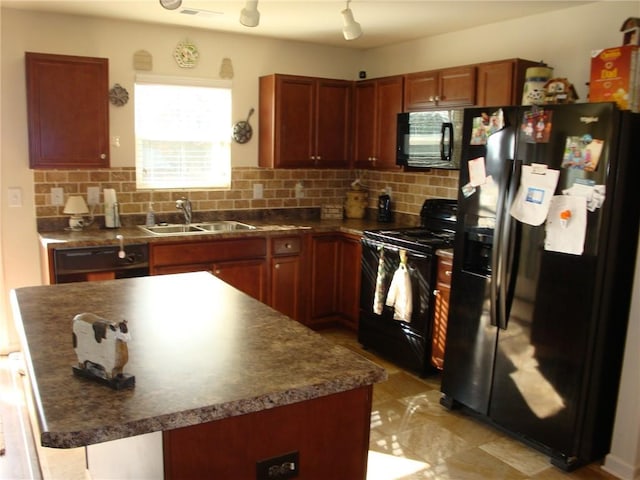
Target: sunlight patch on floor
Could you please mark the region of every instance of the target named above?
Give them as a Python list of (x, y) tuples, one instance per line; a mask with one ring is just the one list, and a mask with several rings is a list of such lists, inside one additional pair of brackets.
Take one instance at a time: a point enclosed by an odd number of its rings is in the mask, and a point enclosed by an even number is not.
[(377, 452), (369, 450), (368, 458), (367, 480), (391, 480), (400, 479), (429, 467), (427, 463)]

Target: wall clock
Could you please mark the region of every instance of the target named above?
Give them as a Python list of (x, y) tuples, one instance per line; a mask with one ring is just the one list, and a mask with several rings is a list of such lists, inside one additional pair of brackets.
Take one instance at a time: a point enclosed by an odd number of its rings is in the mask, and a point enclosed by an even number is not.
[(122, 106), (126, 104), (129, 99), (129, 95), (126, 89), (121, 86), (121, 85), (116, 83), (109, 92), (109, 99), (112, 104), (116, 106)]
[(182, 68), (193, 68), (196, 64), (199, 57), (199, 53), (197, 48), (194, 44), (187, 40), (178, 43), (174, 51), (174, 57), (178, 65)]

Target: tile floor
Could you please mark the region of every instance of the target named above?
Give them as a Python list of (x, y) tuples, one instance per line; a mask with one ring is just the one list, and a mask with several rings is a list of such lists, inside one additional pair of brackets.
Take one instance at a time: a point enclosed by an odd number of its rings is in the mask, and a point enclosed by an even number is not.
[(392, 364), (363, 349), (358, 343), (353, 333), (336, 329), (322, 332), (324, 336), (382, 365), (388, 371), (389, 381), (375, 385), (372, 411), (368, 475), (367, 480), (540, 480), (610, 480), (615, 478), (600, 468), (599, 464), (592, 464), (571, 473), (564, 472), (550, 465), (549, 458), (496, 430), (459, 412), (446, 410), (439, 404), (440, 394), (440, 380), (438, 376), (423, 379)]
[[(422, 379), (360, 348), (353, 333), (338, 328), (320, 332), (326, 337), (373, 360), (387, 369), (389, 380), (375, 386), (372, 412), (368, 480), (582, 480), (611, 480), (615, 478), (602, 470), (598, 464), (589, 465), (571, 473), (566, 473), (550, 465), (548, 457), (461, 413), (447, 411), (439, 403), (439, 380), (438, 376)], [(63, 450), (41, 449), (42, 478), (37, 471), (31, 476), (28, 469), (34, 464), (25, 453), (25, 445), (18, 440), (16, 430), (20, 428), (20, 413), (24, 408), (19, 397), (12, 393), (10, 363), (5, 356), (0, 361), (0, 385), (2, 389), (0, 400), (0, 413), (3, 417), (7, 454), (0, 458), (0, 479), (20, 480), (30, 478), (49, 480), (85, 480), (83, 449)]]

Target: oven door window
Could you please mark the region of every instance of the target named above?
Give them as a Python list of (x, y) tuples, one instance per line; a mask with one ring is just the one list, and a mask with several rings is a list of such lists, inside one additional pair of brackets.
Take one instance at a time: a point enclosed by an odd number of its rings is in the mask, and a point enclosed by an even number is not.
[(409, 250), (404, 250), (371, 242), (363, 246), (363, 273), (361, 295), (361, 309), (368, 312), (383, 322), (400, 322), (403, 326), (424, 334), (428, 332), (430, 323), (429, 318), (431, 300), (432, 256)]

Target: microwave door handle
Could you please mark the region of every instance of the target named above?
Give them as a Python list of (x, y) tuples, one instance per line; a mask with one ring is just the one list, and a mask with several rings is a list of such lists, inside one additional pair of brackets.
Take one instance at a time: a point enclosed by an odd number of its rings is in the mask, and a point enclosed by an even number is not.
[[(453, 124), (448, 122), (443, 122), (441, 130), (441, 136), (440, 147), (441, 159), (446, 161), (450, 161), (452, 156), (453, 140)], [(448, 135), (447, 151), (445, 154), (445, 135), (449, 134)]]

